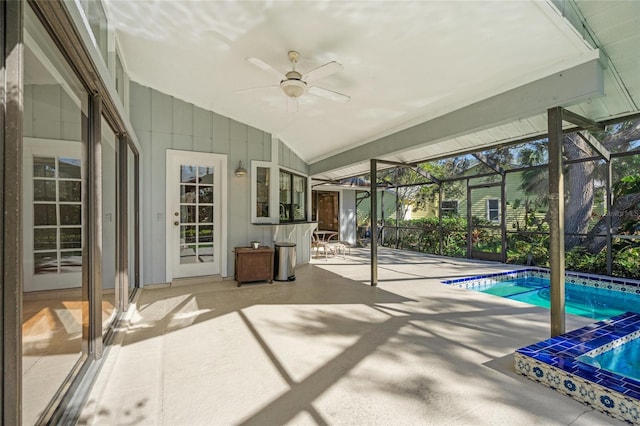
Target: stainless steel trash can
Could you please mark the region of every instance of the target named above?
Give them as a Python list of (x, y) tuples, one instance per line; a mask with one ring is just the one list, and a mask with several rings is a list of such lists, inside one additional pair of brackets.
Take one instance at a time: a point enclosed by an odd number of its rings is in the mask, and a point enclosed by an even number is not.
[(292, 281), (296, 279), (295, 275), (296, 255), (296, 244), (287, 242), (277, 242), (274, 244), (275, 248), (275, 253), (274, 260), (275, 264), (274, 273), (276, 281)]

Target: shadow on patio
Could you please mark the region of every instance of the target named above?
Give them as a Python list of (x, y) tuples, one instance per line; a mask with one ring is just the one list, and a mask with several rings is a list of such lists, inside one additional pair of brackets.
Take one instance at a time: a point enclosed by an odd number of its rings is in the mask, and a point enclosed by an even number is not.
[[(138, 309), (106, 363), (81, 418), (81, 423), (200, 424), (248, 424), (263, 425), (294, 424), (538, 424), (615, 423), (612, 419), (516, 375), (508, 359), (514, 349), (548, 337), (548, 311), (493, 296), (449, 288), (439, 283), (441, 278), (507, 269), (502, 265), (386, 251), (381, 255), (380, 283), (377, 289), (366, 284), (370, 270), (364, 253), (355, 253), (345, 259), (319, 261), (299, 268), (293, 283), (253, 284), (237, 288), (233, 281), (143, 291), (138, 302)], [(568, 318), (568, 326), (579, 327), (590, 321), (579, 318)]]

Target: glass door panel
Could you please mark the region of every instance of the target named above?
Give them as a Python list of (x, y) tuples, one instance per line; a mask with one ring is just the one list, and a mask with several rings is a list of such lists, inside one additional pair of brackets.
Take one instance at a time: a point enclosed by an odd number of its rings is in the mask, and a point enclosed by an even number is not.
[(29, 6), (25, 5), (24, 82), (21, 88), (24, 98), (23, 131), (23, 239), (22, 350), (22, 424), (36, 424), (47, 414), (48, 408), (57, 397), (59, 389), (72, 378), (78, 364), (84, 358), (87, 338), (82, 331), (88, 329), (88, 301), (83, 298), (83, 265), (84, 223), (83, 214), (86, 208), (86, 159), (84, 155), (87, 142), (86, 127), (88, 112), (88, 95), (61, 53)]
[(214, 261), (213, 247), (214, 241), (213, 235), (214, 227), (214, 168), (207, 166), (184, 165), (180, 166), (180, 212), (179, 216), (180, 222), (180, 264), (194, 264)]

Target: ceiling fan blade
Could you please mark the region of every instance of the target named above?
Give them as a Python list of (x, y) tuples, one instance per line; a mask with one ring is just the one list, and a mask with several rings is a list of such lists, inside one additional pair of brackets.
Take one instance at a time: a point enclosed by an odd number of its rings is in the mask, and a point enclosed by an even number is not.
[(285, 79), (286, 77), (284, 74), (277, 70), (273, 67), (260, 59), (252, 57), (247, 57), (246, 61), (278, 77), (279, 80)]
[(345, 103), (349, 102), (351, 98), (348, 96), (328, 89), (312, 86), (308, 88), (308, 92), (314, 95), (318, 96), (334, 101), (338, 102)]
[(258, 91), (266, 89), (280, 88), (280, 86), (278, 85), (273, 85), (271, 86), (264, 86), (248, 88), (235, 90), (234, 93), (238, 94), (254, 92), (254, 91)]
[(332, 61), (316, 68), (310, 71), (302, 76), (302, 80), (307, 82), (311, 82), (343, 70), (343, 66), (339, 63), (335, 61)]

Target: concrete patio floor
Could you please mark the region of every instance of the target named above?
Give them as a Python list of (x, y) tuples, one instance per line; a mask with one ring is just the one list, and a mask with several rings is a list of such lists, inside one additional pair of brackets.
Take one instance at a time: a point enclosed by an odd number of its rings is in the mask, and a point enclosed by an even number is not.
[[(500, 425), (585, 425), (624, 424), (514, 373), (513, 350), (549, 337), (549, 311), (494, 296), (452, 288), (439, 283), (444, 279), (515, 268), (505, 265), (437, 257), (381, 248), (379, 252), (379, 286), (370, 287), (369, 251), (353, 248), (351, 256), (316, 260), (296, 269), (296, 282), (254, 283), (237, 288), (232, 280), (142, 290), (129, 322), (122, 327), (82, 412), (79, 424), (244, 425), (308, 424), (313, 425)], [(592, 322), (585, 318), (567, 316), (567, 330)]]

